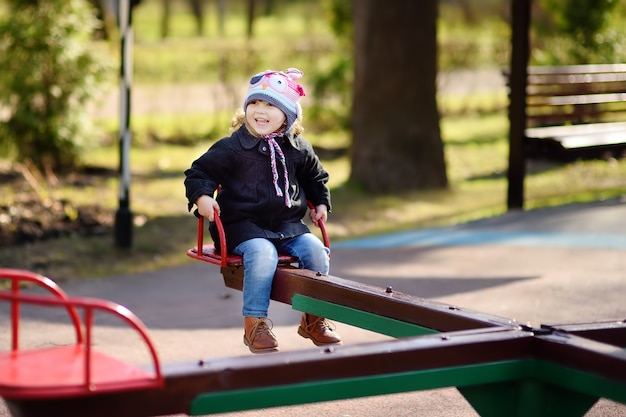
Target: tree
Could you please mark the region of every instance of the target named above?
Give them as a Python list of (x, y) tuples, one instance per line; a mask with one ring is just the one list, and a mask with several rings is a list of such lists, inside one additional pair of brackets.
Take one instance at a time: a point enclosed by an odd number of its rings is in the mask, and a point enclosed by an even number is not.
[(18, 162), (29, 161), (44, 171), (72, 169), (77, 162), (80, 146), (88, 143), (94, 134), (86, 108), (87, 101), (98, 91), (98, 87), (106, 73), (106, 61), (91, 48), (90, 37), (96, 24), (94, 12), (84, 0), (10, 0), (6, 19), (0, 22), (0, 104), (7, 112), (8, 116), (0, 122), (0, 146), (6, 153), (13, 152)]
[(320, 65), (311, 78), (313, 85), (312, 97), (314, 105), (309, 108), (308, 117), (327, 117), (339, 126), (349, 129), (349, 124), (353, 87), (353, 75), (354, 71), (353, 54), (354, 33), (353, 16), (353, 2), (342, 0), (325, 0), (323, 4), (323, 12), (334, 35), (337, 42), (335, 52), (328, 59), (326, 65)]
[[(119, 14), (120, 0), (88, 0), (88, 1), (94, 9), (97, 19), (102, 23), (96, 29), (95, 38), (110, 39), (111, 35), (116, 33), (117, 19), (117, 15)], [(130, 5), (132, 9), (142, 3), (141, 0), (130, 0)]]
[[(192, 12), (196, 26), (196, 36), (203, 36), (205, 31), (204, 26), (204, 9), (202, 0), (186, 0)], [(174, 0), (162, 0), (163, 12), (161, 20), (161, 38), (167, 38), (170, 34), (170, 27), (171, 9), (174, 4)]]
[(536, 9), (533, 14), (533, 41), (534, 45), (533, 56), (533, 63), (544, 65), (602, 63), (622, 62), (624, 56), (620, 54), (624, 47), (623, 36), (611, 26), (615, 24), (613, 17), (623, 4), (622, 0), (542, 0), (536, 3)]
[(443, 145), (440, 133), (436, 94), (437, 60), (437, 37), (436, 24), (438, 12), (437, 0), (396, 0), (391, 3), (384, 0), (359, 0), (354, 3), (355, 75), (352, 117), (353, 137), (351, 152), (351, 181), (363, 185), (366, 190), (373, 192), (385, 192), (439, 188), (447, 187), (447, 180)]

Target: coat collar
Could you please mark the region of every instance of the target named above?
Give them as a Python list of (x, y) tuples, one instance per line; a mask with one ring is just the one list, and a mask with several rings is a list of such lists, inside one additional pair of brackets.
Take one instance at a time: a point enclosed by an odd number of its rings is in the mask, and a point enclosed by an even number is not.
[[(237, 135), (242, 147), (245, 149), (251, 149), (257, 146), (262, 139), (258, 137), (254, 136), (249, 132), (245, 126), (241, 126), (236, 132), (236, 136)], [(295, 149), (300, 149), (300, 147), (293, 132), (291, 132), (287, 134), (286, 133), (285, 137)]]

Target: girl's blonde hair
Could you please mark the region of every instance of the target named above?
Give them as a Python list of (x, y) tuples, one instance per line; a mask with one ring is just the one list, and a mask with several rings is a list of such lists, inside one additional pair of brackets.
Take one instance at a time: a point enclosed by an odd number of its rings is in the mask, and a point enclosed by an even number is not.
[[(243, 109), (238, 109), (235, 113), (231, 121), (230, 127), (230, 131), (233, 132), (239, 129), (240, 127), (245, 125), (245, 113)], [(292, 126), (291, 131), (295, 136), (302, 134), (304, 130), (301, 119), (296, 119)]]

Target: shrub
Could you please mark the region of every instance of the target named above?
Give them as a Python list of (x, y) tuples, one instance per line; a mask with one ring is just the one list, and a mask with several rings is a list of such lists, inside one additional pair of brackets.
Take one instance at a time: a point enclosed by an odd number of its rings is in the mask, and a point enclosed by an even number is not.
[(0, 148), (6, 154), (10, 154), (19, 162), (30, 161), (40, 169), (60, 171), (74, 167), (77, 162), (80, 148), (91, 140), (94, 130), (90, 125), (86, 107), (87, 101), (97, 93), (108, 68), (106, 54), (94, 52), (90, 37), (97, 25), (93, 10), (85, 0), (8, 0), (9, 11), (0, 22), (0, 107), (3, 111), (0, 123)]

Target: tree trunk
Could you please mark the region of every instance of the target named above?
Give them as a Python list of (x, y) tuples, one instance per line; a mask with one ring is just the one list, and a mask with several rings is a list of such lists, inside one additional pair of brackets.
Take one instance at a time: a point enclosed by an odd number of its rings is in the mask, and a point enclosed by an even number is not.
[(225, 33), (226, 6), (226, 0), (217, 0), (217, 17), (218, 19), (217, 23), (218, 29), (218, 34), (220, 37), (224, 37)]
[(189, 0), (189, 4), (193, 15), (196, 22), (196, 34), (200, 37), (204, 35), (204, 12), (203, 7), (202, 0)]
[(171, 13), (170, 0), (162, 0), (163, 14), (161, 18), (161, 23), (160, 27), (161, 31), (161, 38), (164, 39), (169, 36), (170, 27), (169, 22)]
[(355, 70), (354, 95), (352, 115), (353, 135), (351, 154), (351, 180), (364, 186), (370, 192), (385, 192), (440, 188), (447, 188), (447, 180), (443, 145), (440, 133), (436, 95), (437, 61), (437, 37), (436, 24), (438, 12), (437, 0), (395, 0), (391, 2), (384, 0), (361, 0), (354, 2)]
[(254, 33), (254, 24), (255, 18), (256, 0), (248, 0), (247, 5), (247, 17), (246, 34), (247, 40), (252, 40)]

